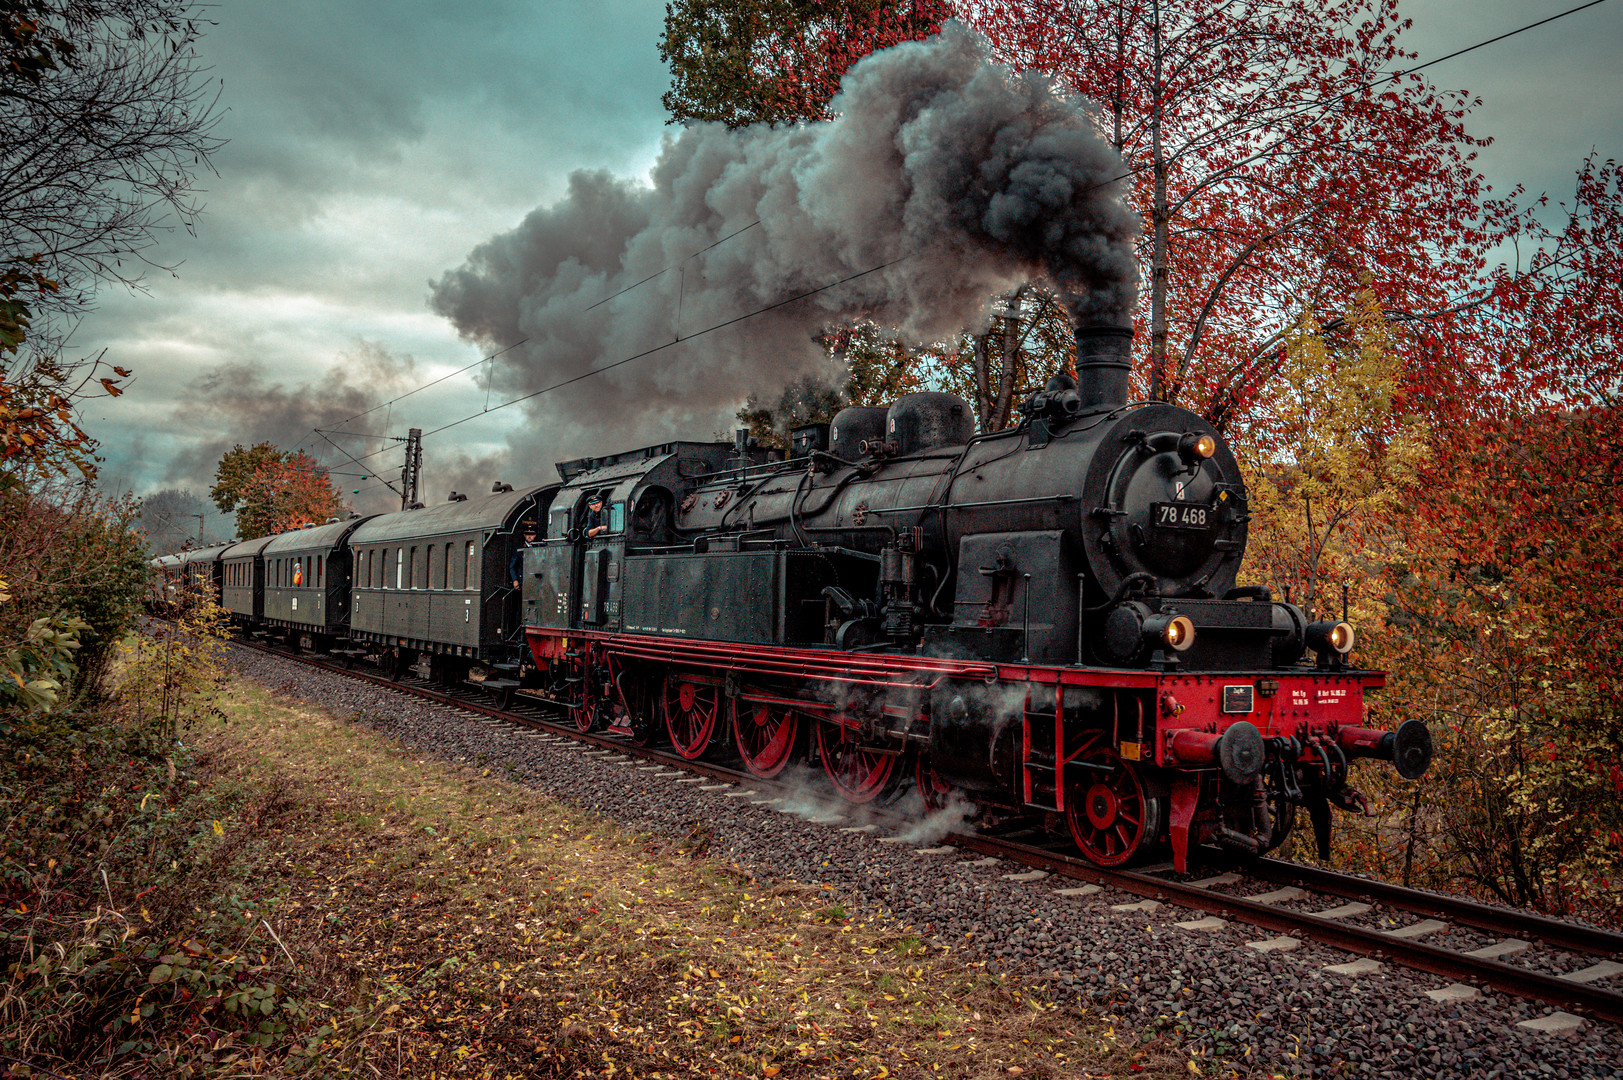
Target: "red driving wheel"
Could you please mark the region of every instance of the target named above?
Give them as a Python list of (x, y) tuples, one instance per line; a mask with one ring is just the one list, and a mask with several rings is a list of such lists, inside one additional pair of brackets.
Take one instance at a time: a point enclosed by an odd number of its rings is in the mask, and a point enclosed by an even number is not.
[(663, 701), (666, 726), (674, 748), (680, 756), (686, 759), (695, 759), (703, 755), (709, 745), (717, 717), (719, 696), (718, 687), (698, 683), (679, 676), (669, 676), (664, 683)]
[(953, 789), (951, 785), (941, 780), (933, 770), (927, 753), (919, 753), (916, 759), (915, 772), (915, 782), (926, 810), (933, 813), (944, 809), (948, 803)]
[(733, 707), (733, 732), (736, 745), (746, 768), (752, 775), (763, 778), (776, 777), (792, 760), (799, 723), (798, 714), (791, 708), (735, 699)]
[(855, 733), (837, 723), (824, 722), (816, 725), (820, 755), (827, 775), (840, 796), (850, 802), (857, 804), (870, 803), (885, 792), (895, 771), (897, 755), (860, 748), (855, 739)]

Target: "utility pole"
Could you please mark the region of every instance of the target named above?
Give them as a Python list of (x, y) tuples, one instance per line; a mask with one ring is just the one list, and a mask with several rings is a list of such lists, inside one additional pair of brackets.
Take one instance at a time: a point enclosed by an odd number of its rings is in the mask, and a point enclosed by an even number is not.
[(418, 495), (422, 456), (421, 441), (422, 433), (420, 428), (410, 428), (406, 440), (405, 459), (401, 474), (402, 509), (408, 509), (419, 501)]
[(188, 516), (196, 517), (199, 521), (198, 540), (199, 547), (203, 546), (204, 534), (204, 514), (193, 514)]

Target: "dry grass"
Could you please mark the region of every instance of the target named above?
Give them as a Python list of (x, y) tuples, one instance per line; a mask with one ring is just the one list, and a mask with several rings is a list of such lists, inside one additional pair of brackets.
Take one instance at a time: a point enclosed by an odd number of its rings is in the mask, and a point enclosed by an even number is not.
[(739, 870), (708, 859), (702, 824), (686, 841), (662, 842), (622, 834), (609, 824), (478, 771), (459, 769), (313, 710), (279, 703), (260, 687), (234, 681), (220, 703), (229, 720), (208, 730), (202, 744), (208, 766), (222, 782), (271, 785), (293, 802), (268, 844), (264, 895), (275, 904), (271, 924), (308, 985), (322, 986), (335, 1016), (347, 1010), (316, 1049), (335, 1070), (370, 1076), (601, 1076), (966, 1077), (1189, 1076), (1186, 1057), (1115, 1033), (1112, 1026), (985, 973), (981, 966), (885, 920), (853, 919), (821, 888), (758, 888)]

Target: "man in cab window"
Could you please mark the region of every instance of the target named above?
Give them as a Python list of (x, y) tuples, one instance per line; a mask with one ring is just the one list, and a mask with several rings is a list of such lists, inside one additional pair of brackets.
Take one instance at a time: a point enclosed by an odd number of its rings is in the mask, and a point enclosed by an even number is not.
[(594, 493), (589, 499), (587, 505), (587, 512), (583, 525), (583, 536), (588, 539), (594, 538), (608, 531), (608, 526), (605, 520), (603, 499), (600, 493)]

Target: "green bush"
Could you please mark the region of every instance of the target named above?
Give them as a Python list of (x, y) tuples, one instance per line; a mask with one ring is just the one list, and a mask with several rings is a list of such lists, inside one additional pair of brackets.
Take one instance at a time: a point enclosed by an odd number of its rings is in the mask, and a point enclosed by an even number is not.
[[(0, 658), (8, 672), (19, 673), (12, 663), (41, 665), (67, 677), (56, 693), (40, 697), (0, 698), (0, 707), (39, 708), (60, 706), (63, 695), (99, 694), (113, 647), (134, 625), (151, 579), (140, 539), (129, 527), (135, 510), (129, 501), (103, 504), (94, 493), (74, 485), (69, 494), (30, 493), (15, 489), (0, 494), (0, 595)], [(40, 635), (72, 632), (78, 646), (70, 667), (43, 658)], [(61, 651), (53, 646), (42, 650), (60, 659)], [(13, 685), (25, 685), (30, 679), (13, 679)]]

